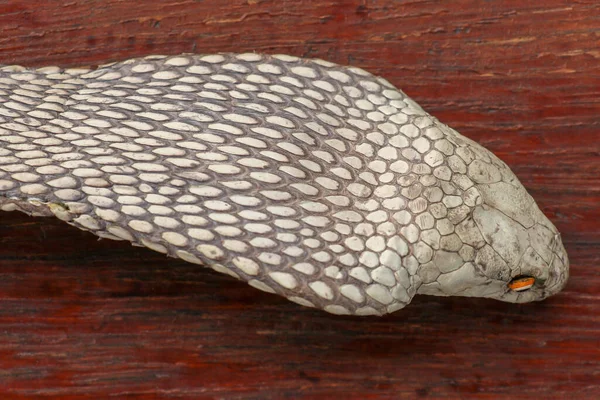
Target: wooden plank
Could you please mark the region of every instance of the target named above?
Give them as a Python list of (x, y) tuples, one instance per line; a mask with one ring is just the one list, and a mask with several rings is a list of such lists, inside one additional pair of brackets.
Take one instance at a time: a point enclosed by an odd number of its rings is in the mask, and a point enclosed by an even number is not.
[(173, 0), (158, 2), (110, 0), (49, 2), (16, 0), (0, 3), (0, 64), (81, 66), (155, 53), (246, 51), (295, 54), (363, 67), (390, 80), (440, 119), (494, 151), (509, 164), (561, 232), (572, 263), (570, 284), (562, 294), (539, 304), (515, 305), (476, 299), (417, 297), (407, 309), (380, 319), (336, 317), (300, 307), (204, 269), (121, 243), (101, 241), (56, 221), (0, 212), (0, 392), (3, 398), (143, 398), (438, 398), (597, 398), (600, 391), (600, 6), (595, 0), (527, 2), (348, 0), (311, 1)]

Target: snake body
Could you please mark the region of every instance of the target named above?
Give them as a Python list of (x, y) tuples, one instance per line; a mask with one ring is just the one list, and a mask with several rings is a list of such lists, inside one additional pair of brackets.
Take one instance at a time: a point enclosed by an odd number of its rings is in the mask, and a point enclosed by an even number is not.
[[(389, 82), (358, 68), (282, 55), (238, 54), (154, 56), (105, 65), (96, 69), (27, 68), (11, 66), (0, 68), (0, 209), (56, 217), (100, 237), (126, 241), (194, 263), (205, 265), (305, 306), (316, 307), (335, 314), (382, 315), (405, 307), (415, 294), (477, 296), (513, 302), (540, 300), (561, 290), (568, 278), (568, 260), (558, 233), (508, 167), (492, 153), (435, 119)], [(525, 275), (536, 280), (527, 291), (511, 290), (509, 282)]]

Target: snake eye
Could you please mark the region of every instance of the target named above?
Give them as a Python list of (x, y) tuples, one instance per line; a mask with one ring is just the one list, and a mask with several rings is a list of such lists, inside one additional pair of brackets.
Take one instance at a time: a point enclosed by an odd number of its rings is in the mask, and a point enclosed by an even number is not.
[(517, 276), (508, 283), (508, 287), (513, 291), (520, 292), (528, 290), (535, 284), (536, 280), (534, 277), (528, 276)]

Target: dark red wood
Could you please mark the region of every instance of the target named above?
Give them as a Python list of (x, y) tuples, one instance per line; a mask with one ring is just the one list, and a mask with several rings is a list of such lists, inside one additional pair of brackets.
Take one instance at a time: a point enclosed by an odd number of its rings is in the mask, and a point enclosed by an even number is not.
[(0, 212), (0, 398), (147, 398), (263, 398), (390, 398), (600, 398), (600, 50), (600, 3), (594, 0), (418, 1), (185, 0), (149, 1), (102, 0), (38, 1), (0, 1), (0, 64), (84, 66), (155, 53), (246, 51), (295, 54), (363, 67), (392, 81), (443, 121), (498, 153), (512, 168), (561, 232), (572, 263), (572, 276), (566, 291), (540, 304), (516, 305), (476, 299), (417, 297), (407, 309), (380, 319), (337, 317), (297, 306), (202, 268), (121, 243), (100, 240), (56, 221)]

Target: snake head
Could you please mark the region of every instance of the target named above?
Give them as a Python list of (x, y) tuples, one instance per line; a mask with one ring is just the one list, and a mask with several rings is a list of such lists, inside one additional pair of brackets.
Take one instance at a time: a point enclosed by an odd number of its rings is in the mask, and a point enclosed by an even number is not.
[(559, 232), (538, 207), (534, 200), (507, 165), (486, 149), (466, 138), (454, 134), (453, 138), (460, 147), (457, 151), (470, 164), (465, 172), (473, 185), (461, 195), (470, 208), (464, 207), (462, 216), (456, 220), (453, 234), (445, 238), (455, 238), (452, 243), (444, 238), (431, 263), (422, 266), (419, 275), (424, 283), (417, 292), (423, 294), (494, 298), (506, 302), (520, 303), (542, 300), (562, 290), (568, 280), (569, 262)]
[(541, 211), (531, 197), (517, 180), (511, 183), (500, 182), (476, 185), (480, 197), (468, 217), (455, 227), (455, 231), (465, 246), (472, 250), (470, 261), (458, 266), (451, 255), (446, 254), (437, 257), (436, 264), (442, 274), (436, 279), (440, 285), (437, 289), (439, 293), (428, 293), (426, 289), (420, 293), (430, 294), (493, 298), (502, 301), (520, 303), (542, 300), (560, 291), (566, 284), (569, 272), (569, 262), (558, 231)]
[(475, 260), (475, 264), (485, 277), (493, 282), (490, 286), (498, 288), (487, 296), (499, 300), (518, 303), (541, 300), (559, 292), (565, 286), (569, 272), (569, 262), (559, 232), (543, 213), (522, 185), (516, 179), (511, 183), (501, 182), (478, 186), (482, 198), (482, 204), (474, 209), (472, 219), (487, 244), (478, 250)]

